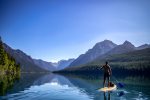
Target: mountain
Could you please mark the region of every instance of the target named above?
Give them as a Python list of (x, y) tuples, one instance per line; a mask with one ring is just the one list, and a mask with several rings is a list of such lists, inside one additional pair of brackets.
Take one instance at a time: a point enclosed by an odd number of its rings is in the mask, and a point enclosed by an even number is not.
[(73, 59), (64, 60), (60, 60), (57, 64), (57, 70), (60, 70), (65, 68), (69, 66), (75, 59), (71, 58)]
[(119, 54), (128, 52), (136, 50), (136, 48), (133, 44), (128, 41), (126, 41), (122, 44), (117, 46), (105, 54), (106, 55)]
[(91, 62), (84, 65), (83, 65), (76, 67), (69, 67), (63, 70), (59, 71), (60, 72), (71, 73), (69, 72), (74, 73), (101, 73), (100, 68), (101, 66), (105, 64), (105, 61), (108, 61), (110, 66), (111, 66), (113, 73), (113, 74), (120, 75), (120, 74), (125, 75), (129, 74), (136, 75), (134, 74), (141, 75), (148, 75), (149, 77), (150, 69), (150, 48), (146, 48), (146, 49), (132, 51), (120, 54), (116, 54), (110, 55), (102, 59), (100, 59), (98, 58)]
[(24, 72), (38, 72), (53, 71), (62, 69), (66, 67), (68, 67), (68, 65), (75, 59), (63, 60), (62, 60), (57, 63), (47, 62), (40, 59), (34, 59), (29, 56), (22, 51), (18, 49), (16, 50), (13, 49), (7, 45), (8, 44), (3, 43), (4, 48), (8, 54), (10, 54), (15, 59), (17, 63), (20, 63), (21, 67), (21, 71)]
[(57, 70), (57, 67), (53, 65), (53, 63), (41, 60), (42, 59), (33, 59), (35, 64), (39, 66), (40, 68), (51, 71)]
[(150, 48), (150, 45), (148, 44), (144, 44), (140, 46), (135, 49), (139, 50), (147, 48)]
[(10, 47), (6, 44), (4, 43), (3, 45), (6, 52), (14, 58), (16, 62), (20, 64), (21, 66), (21, 72), (40, 72), (47, 71), (43, 69), (36, 65), (31, 57), (26, 54), (20, 50), (19, 49), (15, 50)]
[(109, 40), (104, 40), (104, 41), (97, 43), (93, 48), (88, 50), (86, 53), (81, 55), (76, 59), (75, 59), (69, 66), (73, 67), (71, 66), (76, 66), (80, 65), (85, 64), (97, 58), (97, 57), (102, 55), (111, 50), (117, 46), (116, 44)]
[(60, 70), (65, 68), (69, 66), (71, 62), (72, 63), (74, 60), (75, 59), (61, 60), (55, 63), (49, 62), (44, 61), (39, 59), (37, 60), (38, 59), (34, 59), (34, 63), (39, 66), (39, 67), (44, 69), (47, 70), (51, 71)]
[(104, 41), (97, 43), (93, 48), (89, 50), (84, 54), (80, 55), (76, 60), (75, 58), (75, 61), (68, 66), (74, 67), (83, 66), (81, 65), (86, 65), (86, 64), (91, 62), (97, 59), (103, 59), (111, 55), (118, 54), (126, 53), (129, 52), (137, 50), (141, 50), (147, 48), (149, 48), (150, 46), (150, 45), (146, 44), (142, 45), (138, 47), (135, 47), (131, 42), (127, 41), (126, 41), (122, 44), (121, 45), (117, 45), (112, 42), (108, 40), (104, 40)]

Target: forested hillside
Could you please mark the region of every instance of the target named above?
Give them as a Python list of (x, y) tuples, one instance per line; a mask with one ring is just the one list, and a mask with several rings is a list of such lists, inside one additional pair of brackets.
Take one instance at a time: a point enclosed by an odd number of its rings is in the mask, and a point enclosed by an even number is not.
[(3, 47), (3, 43), (0, 37), (0, 95), (5, 95), (6, 91), (12, 87), (16, 79), (18, 79), (20, 76), (20, 65), (16, 63), (14, 58), (12, 57), (7, 53), (6, 52)]
[(82, 72), (83, 74), (83, 72), (88, 73), (100, 73), (100, 71), (99, 71), (101, 66), (105, 64), (105, 61), (108, 61), (110, 66), (111, 66), (112, 69), (115, 74), (119, 73), (120, 74), (141, 74), (139, 75), (149, 74), (150, 66), (150, 48), (146, 48), (148, 49), (139, 50), (126, 53), (120, 54), (111, 55), (104, 58), (103, 59), (99, 58), (98, 58), (91, 62), (87, 64), (66, 69), (61, 71), (62, 72), (80, 72), (78, 73)]
[(3, 47), (3, 43), (1, 39), (0, 40), (0, 75), (3, 74), (16, 74), (20, 72), (20, 65), (16, 63), (14, 58), (12, 57), (7, 53), (6, 52)]

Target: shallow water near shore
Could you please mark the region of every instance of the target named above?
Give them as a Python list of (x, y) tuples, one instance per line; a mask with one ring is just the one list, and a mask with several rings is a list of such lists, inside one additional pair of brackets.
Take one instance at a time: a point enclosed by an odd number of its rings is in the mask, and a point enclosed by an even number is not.
[[(149, 86), (150, 86), (149, 82), (150, 82), (148, 78), (137, 76), (132, 76), (116, 77), (117, 80), (125, 84), (125, 88), (119, 88), (115, 91), (110, 92), (106, 92), (106, 93), (98, 91), (98, 89), (102, 87), (103, 77), (101, 76), (75, 75), (61, 75), (49, 73), (50, 74), (25, 73), (21, 75), (20, 80), (17, 80), (12, 87), (8, 89), (7, 93), (4, 93), (6, 94), (0, 96), (0, 100), (149, 100), (150, 98), (150, 90)], [(112, 79), (110, 80), (116, 83), (116, 81)]]

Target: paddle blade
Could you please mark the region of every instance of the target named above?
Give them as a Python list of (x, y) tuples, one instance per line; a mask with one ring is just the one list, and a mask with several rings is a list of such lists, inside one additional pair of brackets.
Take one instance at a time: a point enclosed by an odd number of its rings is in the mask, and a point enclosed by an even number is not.
[(117, 83), (117, 86), (121, 88), (125, 87), (124, 86), (124, 84), (122, 83)]

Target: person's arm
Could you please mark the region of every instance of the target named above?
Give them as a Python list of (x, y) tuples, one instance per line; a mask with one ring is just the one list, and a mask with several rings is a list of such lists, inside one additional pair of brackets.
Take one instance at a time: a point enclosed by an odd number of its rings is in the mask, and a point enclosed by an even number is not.
[(112, 71), (109, 65), (109, 71), (110, 75), (112, 75)]

